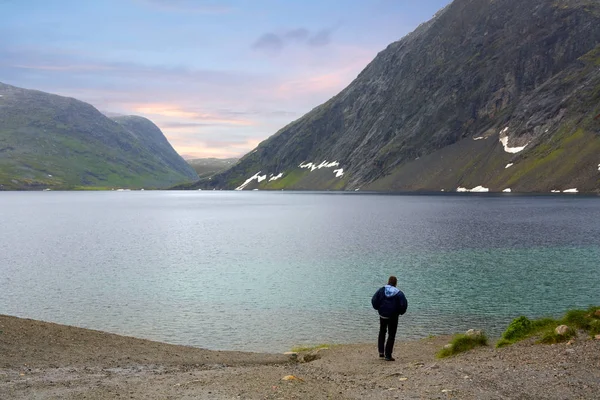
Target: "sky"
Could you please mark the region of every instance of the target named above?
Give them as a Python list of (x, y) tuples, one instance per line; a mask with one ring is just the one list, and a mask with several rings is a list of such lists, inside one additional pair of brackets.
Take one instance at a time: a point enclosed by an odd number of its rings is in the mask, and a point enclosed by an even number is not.
[(389, 44), (400, 39), (445, 6), (450, 0), (105, 0), (0, 0), (0, 82), (16, 86), (68, 96), (90, 103), (103, 112), (147, 117), (159, 126), (175, 149), (186, 158), (239, 157), (255, 148), (260, 142), (336, 94), (349, 84), (374, 57)]

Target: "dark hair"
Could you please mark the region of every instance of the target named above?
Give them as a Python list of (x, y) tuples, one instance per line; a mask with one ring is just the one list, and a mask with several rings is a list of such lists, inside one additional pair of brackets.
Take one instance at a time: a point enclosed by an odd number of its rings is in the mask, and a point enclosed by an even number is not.
[(397, 284), (397, 278), (394, 276), (390, 276), (388, 280), (388, 285), (394, 286), (394, 288)]

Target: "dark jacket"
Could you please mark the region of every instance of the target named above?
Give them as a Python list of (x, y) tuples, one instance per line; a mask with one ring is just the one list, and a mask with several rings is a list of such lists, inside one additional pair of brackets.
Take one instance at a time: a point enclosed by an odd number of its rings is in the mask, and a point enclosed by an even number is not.
[(393, 286), (387, 285), (378, 290), (373, 296), (371, 302), (374, 309), (378, 310), (380, 316), (384, 318), (393, 318), (405, 314), (408, 305), (407, 300), (403, 292)]

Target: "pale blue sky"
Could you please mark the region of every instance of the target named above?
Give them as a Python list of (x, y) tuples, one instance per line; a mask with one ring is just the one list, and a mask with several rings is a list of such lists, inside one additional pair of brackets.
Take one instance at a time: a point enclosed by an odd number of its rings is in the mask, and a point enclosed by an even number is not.
[(89, 102), (103, 111), (146, 116), (156, 122), (181, 155), (201, 157), (226, 157), (243, 155), (276, 131), (334, 95), (350, 83), (377, 53), (427, 20), (450, 0), (323, 0), (317, 1), (251, 0), (0, 0), (0, 82), (70, 96)]

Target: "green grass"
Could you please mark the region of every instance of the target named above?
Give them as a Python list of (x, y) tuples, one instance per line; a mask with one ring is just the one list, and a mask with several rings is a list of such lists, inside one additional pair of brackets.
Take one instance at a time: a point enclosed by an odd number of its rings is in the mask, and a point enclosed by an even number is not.
[(545, 344), (554, 344), (567, 341), (575, 336), (576, 336), (576, 331), (570, 327), (566, 334), (562, 335), (557, 334), (554, 329), (545, 331), (542, 335), (538, 342)]
[(267, 183), (262, 185), (261, 188), (275, 190), (293, 188), (295, 184), (308, 174), (311, 171), (308, 169), (301, 169), (297, 168), (292, 170), (288, 172), (286, 171), (282, 177), (277, 180), (270, 182), (267, 181)]
[(480, 335), (469, 335), (463, 334), (455, 335), (450, 343), (450, 346), (441, 350), (437, 354), (437, 358), (443, 358), (455, 355), (459, 353), (465, 352), (477, 347), (484, 346), (488, 346), (488, 340), (484, 333)]
[[(582, 330), (587, 332), (592, 336), (600, 333), (600, 317), (595, 315), (595, 312), (600, 309), (600, 306), (594, 306), (584, 310), (576, 309), (567, 311), (565, 315), (560, 319), (544, 318), (535, 320), (531, 320), (524, 316), (521, 316), (512, 321), (503, 334), (500, 340), (496, 343), (496, 347), (500, 348), (534, 336), (540, 337), (539, 343), (556, 343), (570, 339), (577, 334), (577, 330)], [(565, 335), (559, 335), (555, 333), (555, 329), (560, 325), (567, 325), (571, 330)]]
[(309, 346), (297, 346), (292, 348), (291, 351), (297, 353), (311, 351), (319, 349), (323, 349), (332, 347), (331, 345), (327, 344), (317, 344), (319, 345)]

